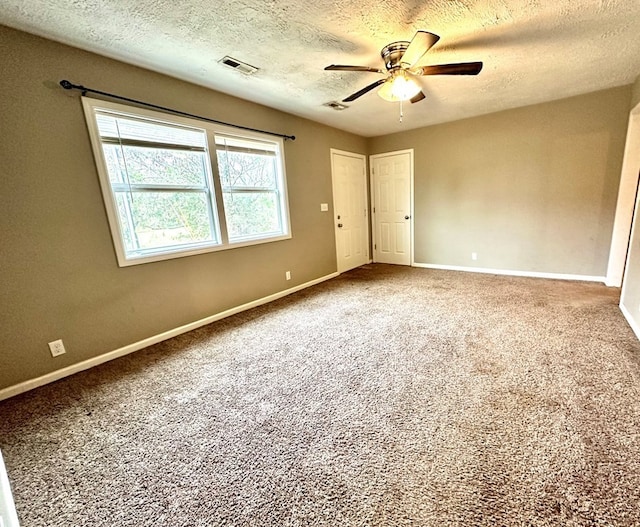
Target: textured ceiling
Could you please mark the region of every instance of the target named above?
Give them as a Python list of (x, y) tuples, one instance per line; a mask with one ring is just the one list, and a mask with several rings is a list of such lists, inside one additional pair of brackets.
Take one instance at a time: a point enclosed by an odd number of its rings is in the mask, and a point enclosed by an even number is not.
[[(0, 0), (0, 23), (167, 74), (365, 136), (375, 136), (632, 83), (640, 73), (640, 0), (363, 0), (217, 0), (27, 0)], [(441, 35), (441, 41), (420, 61), (421, 65), (482, 60), (485, 68), (478, 76), (426, 76), (422, 83), (427, 98), (418, 104), (405, 104), (403, 123), (399, 122), (399, 103), (384, 102), (373, 90), (339, 112), (323, 106), (326, 102), (341, 99), (381, 77), (375, 73), (323, 71), (331, 63), (383, 67), (379, 50), (391, 41), (410, 40), (418, 28)], [(246, 76), (217, 63), (225, 54), (260, 68), (253, 76)], [(84, 79), (77, 79), (69, 72), (70, 80), (81, 84)]]

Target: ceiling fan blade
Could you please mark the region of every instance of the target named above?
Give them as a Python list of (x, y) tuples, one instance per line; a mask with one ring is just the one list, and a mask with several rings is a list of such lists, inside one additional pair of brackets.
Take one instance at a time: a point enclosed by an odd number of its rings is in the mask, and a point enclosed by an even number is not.
[(344, 102), (351, 102), (375, 88), (386, 81), (386, 79), (381, 79), (377, 81), (354, 93), (348, 97), (342, 100)]
[(440, 38), (439, 36), (429, 32), (420, 30), (416, 32), (408, 47), (399, 62), (407, 67), (413, 66), (431, 47), (437, 43)]
[(424, 66), (416, 68), (412, 68), (410, 72), (416, 75), (477, 75), (483, 69), (483, 62), (470, 62), (468, 63), (444, 64), (440, 65)]
[(410, 99), (411, 103), (416, 103), (421, 101), (426, 98), (425, 94), (421, 91), (419, 93), (412, 98)]
[(365, 66), (339, 65), (331, 65), (324, 68), (325, 70), (338, 71), (359, 71), (366, 72), (383, 73), (383, 71), (379, 69), (374, 68)]

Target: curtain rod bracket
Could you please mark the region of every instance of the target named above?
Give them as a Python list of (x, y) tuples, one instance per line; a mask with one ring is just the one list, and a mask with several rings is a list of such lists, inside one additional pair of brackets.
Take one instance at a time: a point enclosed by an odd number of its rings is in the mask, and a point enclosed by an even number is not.
[(89, 92), (124, 101), (131, 102), (156, 109), (209, 122), (238, 128), (249, 131), (257, 132), (280, 137), (286, 140), (295, 140), (296, 136), (289, 135), (247, 127), (224, 122), (193, 114), (137, 100), (85, 87), (81, 85), (76, 85), (65, 79), (59, 82), (62, 88), (69, 90), (75, 89), (81, 91), (84, 97)]

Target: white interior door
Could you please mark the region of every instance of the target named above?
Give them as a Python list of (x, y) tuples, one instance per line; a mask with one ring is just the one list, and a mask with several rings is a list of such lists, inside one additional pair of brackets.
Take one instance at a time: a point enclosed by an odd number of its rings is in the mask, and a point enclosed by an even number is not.
[(332, 174), (334, 206), (334, 221), (336, 241), (337, 270), (341, 273), (369, 262), (369, 238), (366, 175), (366, 157), (362, 155), (331, 149)]
[(374, 262), (404, 265), (411, 265), (412, 259), (412, 191), (413, 169), (413, 150), (408, 150), (371, 156), (372, 184), (373, 201), (372, 206), (374, 233)]

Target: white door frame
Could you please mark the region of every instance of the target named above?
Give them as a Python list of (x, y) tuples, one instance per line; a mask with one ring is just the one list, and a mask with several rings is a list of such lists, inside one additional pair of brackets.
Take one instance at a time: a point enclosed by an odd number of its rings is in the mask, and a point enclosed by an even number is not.
[(634, 221), (634, 212), (636, 197), (636, 192), (640, 170), (640, 103), (631, 110), (629, 120), (616, 209), (605, 285), (613, 287), (621, 287), (629, 246), (631, 228)]
[(335, 216), (336, 212), (335, 208), (336, 196), (335, 172), (333, 166), (334, 154), (359, 158), (363, 160), (364, 170), (362, 175), (364, 190), (364, 201), (366, 208), (365, 228), (366, 248), (366, 263), (371, 262), (370, 245), (371, 247), (370, 223), (370, 213), (371, 207), (368, 200), (366, 172), (367, 174), (367, 155), (330, 148), (331, 164), (332, 190), (333, 208), (331, 212), (334, 226), (334, 235), (336, 247), (336, 270), (340, 272), (338, 268), (339, 246), (339, 242), (336, 224), (336, 220)]
[[(375, 216), (373, 213), (373, 209), (375, 202), (374, 174), (373, 171), (373, 160), (378, 158), (408, 153), (410, 157), (410, 178), (409, 201), (410, 210), (409, 214), (410, 230), (409, 240), (410, 246), (410, 266), (415, 266), (414, 249), (414, 149), (401, 150), (371, 155), (369, 157), (370, 183), (370, 208), (372, 212), (370, 215), (372, 232), (371, 243), (372, 248), (374, 247), (376, 236)], [(375, 250), (373, 248), (372, 261), (375, 261)]]

